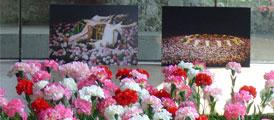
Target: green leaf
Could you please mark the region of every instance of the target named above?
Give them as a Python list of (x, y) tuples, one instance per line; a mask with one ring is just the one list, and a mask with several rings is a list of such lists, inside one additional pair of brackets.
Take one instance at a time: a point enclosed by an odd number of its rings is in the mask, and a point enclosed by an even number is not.
[(254, 102), (253, 100), (247, 107), (246, 111), (247, 113), (248, 114), (252, 105)]
[(176, 91), (176, 87), (175, 84), (171, 84), (171, 94), (170, 95), (171, 99), (173, 99)]

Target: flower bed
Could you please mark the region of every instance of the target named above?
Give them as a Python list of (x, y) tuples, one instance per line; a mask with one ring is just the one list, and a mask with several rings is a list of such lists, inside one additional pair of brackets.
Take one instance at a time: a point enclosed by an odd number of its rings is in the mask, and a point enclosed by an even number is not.
[[(266, 81), (265, 89), (258, 95), (256, 89), (252, 86), (245, 85), (238, 90), (234, 89), (236, 81), (237, 75), (241, 73), (241, 66), (239, 63), (231, 62), (227, 64), (226, 68), (231, 71), (231, 79), (232, 83), (231, 92), (231, 98), (224, 107), (224, 113), (220, 115), (215, 110), (215, 105), (222, 92), (221, 88), (214, 88), (210, 86), (214, 81), (214, 74), (207, 70), (205, 64), (200, 62), (188, 63), (181, 62), (179, 65), (171, 65), (163, 69), (163, 73), (165, 77), (163, 88), (159, 90), (148, 83), (149, 75), (147, 71), (140, 69), (131, 69), (127, 68), (119, 69), (115, 76), (120, 82), (118, 86), (112, 82), (112, 72), (105, 66), (96, 66), (90, 67), (85, 63), (79, 62), (75, 62), (59, 65), (54, 61), (45, 60), (42, 64), (35, 61), (14, 64), (9, 73), (10, 76), (16, 75), (18, 83), (16, 89), (18, 95), (24, 95), (27, 102), (26, 105), (19, 99), (13, 99), (9, 102), (5, 97), (5, 91), (0, 88), (0, 120), (16, 120), (20, 119), (27, 120), (62, 120), (93, 120), (97, 119), (118, 120), (190, 120), (230, 120), (234, 119), (241, 120), (250, 120), (273, 119), (274, 116), (269, 114), (263, 114), (263, 111), (266, 106), (271, 106), (274, 110), (274, 71), (265, 74), (264, 77)], [(201, 104), (201, 99), (207, 101), (210, 109), (210, 114), (204, 114), (205, 104)], [(57, 82), (52, 76), (52, 72), (58, 72), (62, 80)], [(262, 100), (260, 104), (253, 104), (254, 98), (260, 96)], [(28, 107), (29, 112), (24, 111), (24, 107)], [(254, 107), (254, 112), (249, 110)]]

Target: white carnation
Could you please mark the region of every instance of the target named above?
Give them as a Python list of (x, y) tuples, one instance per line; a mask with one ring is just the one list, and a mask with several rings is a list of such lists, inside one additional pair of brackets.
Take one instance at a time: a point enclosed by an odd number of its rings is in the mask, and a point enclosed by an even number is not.
[(162, 109), (161, 112), (156, 112), (153, 117), (153, 120), (168, 120), (172, 119), (172, 117), (171, 113), (169, 113), (166, 109)]
[(34, 84), (33, 89), (34, 91), (38, 91), (42, 89), (48, 84), (49, 84), (49, 82), (44, 80), (42, 80)]
[(71, 93), (73, 93), (77, 92), (78, 88), (77, 89), (77, 84), (74, 79), (70, 78), (65, 78), (64, 80), (63, 78), (62, 85), (63, 85), (70, 90)]
[(115, 118), (115, 114), (117, 114), (119, 116), (118, 119), (121, 120), (121, 117), (120, 117), (124, 112), (124, 110), (122, 106), (120, 105), (112, 105), (106, 108), (104, 113), (105, 117), (109, 120), (117, 120)]
[(142, 91), (141, 90), (141, 88), (138, 83), (134, 82), (127, 82), (123, 84), (122, 84), (120, 88), (122, 91), (123, 91), (128, 88), (132, 90), (134, 90), (138, 92)]
[(190, 70), (189, 68), (187, 75), (188, 73), (188, 77), (191, 81), (197, 74), (199, 74), (200, 71), (198, 70), (196, 70), (192, 68)]
[(97, 96), (101, 98), (105, 98), (104, 94), (103, 89), (95, 85), (93, 85), (88, 87), (84, 87), (79, 91), (80, 97), (80, 98), (88, 101), (91, 101), (91, 96)]
[(142, 100), (146, 97), (151, 95), (149, 93), (146, 89), (142, 89), (139, 93), (138, 91), (138, 95), (141, 100)]
[(193, 64), (191, 63), (186, 63), (183, 61), (181, 61), (178, 65), (179, 68), (185, 69), (189, 69), (193, 68)]
[(150, 120), (148, 116), (145, 114), (143, 115), (138, 115), (131, 118), (129, 119), (132, 120)]

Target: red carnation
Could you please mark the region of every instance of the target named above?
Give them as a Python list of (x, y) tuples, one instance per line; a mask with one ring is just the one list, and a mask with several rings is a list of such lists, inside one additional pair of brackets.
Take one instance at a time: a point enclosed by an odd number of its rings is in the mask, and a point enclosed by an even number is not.
[(149, 73), (145, 70), (144, 70), (137, 68), (136, 70), (141, 73), (144, 74), (148, 75), (147, 76), (148, 79), (149, 77)]
[(117, 80), (118, 77), (119, 79), (120, 80), (121, 80), (126, 77), (132, 77), (132, 75), (128, 74), (133, 70), (129, 68), (124, 68), (122, 69), (118, 69), (118, 73), (115, 75)]
[(40, 98), (38, 98), (34, 101), (31, 103), (31, 108), (35, 110), (34, 113), (37, 114), (41, 111), (42, 111), (48, 108), (52, 108), (52, 106), (48, 104), (45, 100), (39, 97)]
[(241, 90), (239, 91), (244, 90), (245, 90), (249, 92), (249, 94), (253, 96), (254, 99), (256, 96), (256, 92), (257, 94), (256, 90), (257, 89), (252, 86), (249, 86), (245, 85), (239, 89)]
[(194, 120), (208, 120), (208, 117), (203, 115), (200, 115), (199, 117)]
[(168, 107), (167, 110), (169, 112), (174, 116), (175, 116), (175, 114), (178, 109), (177, 107)]
[(156, 93), (155, 93), (154, 97), (155, 96), (159, 98), (165, 97), (170, 98), (170, 94), (164, 90), (162, 89)]
[(24, 80), (20, 80), (17, 85), (16, 88), (16, 90), (19, 96), (20, 94), (21, 96), (22, 92), (26, 92), (24, 93), (28, 95), (28, 96), (32, 95), (33, 91), (32, 92), (33, 88), (33, 84), (34, 85), (32, 81), (30, 80), (22, 79)]
[(185, 80), (187, 78), (187, 74), (186, 71), (180, 68), (176, 69), (178, 70), (173, 71), (171, 75), (179, 76), (183, 76)]
[(115, 92), (115, 96), (112, 97), (120, 104), (120, 105), (125, 106), (136, 103), (138, 99), (138, 96), (136, 91), (134, 90), (133, 90), (127, 88), (126, 90), (122, 92), (120, 89), (116, 90)]
[(112, 71), (111, 70), (110, 71), (108, 67), (101, 65), (103, 66), (99, 66), (100, 68), (104, 68), (108, 75), (107, 79), (111, 79), (112, 75)]
[(204, 73), (199, 73), (196, 77), (195, 82), (197, 87), (198, 86), (202, 85), (209, 86), (212, 84), (212, 80), (210, 76)]

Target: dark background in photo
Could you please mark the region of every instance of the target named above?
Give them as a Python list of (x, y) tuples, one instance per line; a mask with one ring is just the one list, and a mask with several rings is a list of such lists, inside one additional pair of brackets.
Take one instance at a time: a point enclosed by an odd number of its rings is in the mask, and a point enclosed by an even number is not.
[(179, 35), (200, 34), (223, 34), (230, 35), (247, 38), (250, 38), (250, 8), (246, 8), (212, 7), (177, 7), (163, 6), (162, 25), (162, 34), (163, 38), (168, 37)]

